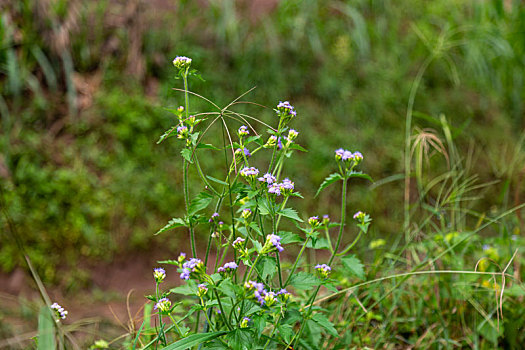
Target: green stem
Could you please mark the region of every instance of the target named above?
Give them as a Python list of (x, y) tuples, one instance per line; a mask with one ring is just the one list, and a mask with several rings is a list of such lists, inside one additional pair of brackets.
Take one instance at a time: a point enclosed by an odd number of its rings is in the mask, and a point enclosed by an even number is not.
[(306, 248), (308, 242), (310, 238), (310, 236), (308, 235), (293, 265), (288, 277), (285, 282), (284, 287), (286, 287), (290, 281), (290, 280), (294, 273), (297, 267), (299, 261)]
[(177, 322), (176, 322), (170, 312), (169, 316), (175, 327), (181, 338), (183, 337), (183, 335), (179, 327)]
[(360, 238), (364, 231), (361, 229), (358, 235), (353, 242), (339, 253), (335, 254), (338, 256), (342, 256), (346, 254), (347, 252), (351, 250)]

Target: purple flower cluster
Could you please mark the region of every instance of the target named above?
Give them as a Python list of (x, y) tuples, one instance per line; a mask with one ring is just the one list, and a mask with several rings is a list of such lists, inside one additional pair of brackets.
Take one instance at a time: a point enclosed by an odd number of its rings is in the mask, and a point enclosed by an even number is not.
[(241, 170), (241, 175), (245, 177), (255, 177), (259, 174), (259, 170), (257, 168), (253, 167), (246, 167)]
[(325, 278), (329, 278), (328, 277), (331, 271), (331, 267), (325, 264), (319, 264), (315, 266), (315, 268), (320, 275)]
[(232, 272), (238, 268), (238, 265), (234, 262), (227, 262), (229, 263), (225, 263), (224, 266), (218, 268), (217, 272), (222, 273), (228, 272)]
[(245, 219), (249, 218), (250, 217), (252, 213), (251, 209), (248, 208), (243, 210), (241, 216)]
[(198, 288), (197, 294), (200, 298), (201, 297), (205, 296), (208, 291), (208, 289), (206, 285), (204, 284), (200, 284), (196, 287)]
[(319, 224), (319, 217), (317, 216), (313, 216), (308, 219), (308, 223), (309, 223), (311, 227), (317, 227)]
[(155, 268), (154, 271), (153, 276), (154, 274), (154, 278), (157, 283), (162, 283), (166, 276), (166, 273), (164, 269), (162, 268)]
[(177, 56), (173, 61), (173, 65), (177, 68), (179, 69), (183, 69), (188, 67), (191, 65), (192, 59), (189, 58), (184, 56)]
[(265, 182), (269, 185), (270, 185), (276, 182), (276, 178), (271, 173), (267, 173), (257, 179), (261, 182)]
[(210, 223), (216, 220), (219, 216), (220, 215), (216, 212), (212, 214), (209, 220)]
[(244, 286), (248, 291), (253, 291), (253, 297), (259, 302), (261, 306), (264, 305), (270, 306), (274, 304), (276, 300), (276, 297), (280, 297), (284, 301), (288, 300), (291, 294), (286, 291), (286, 289), (281, 289), (279, 292), (275, 293), (274, 292), (265, 290), (263, 283), (259, 283), (250, 280), (250, 281), (246, 282)]
[(249, 323), (250, 321), (251, 323), (251, 319), (247, 317), (243, 317), (243, 318), (240, 323), (240, 328), (247, 328)]
[(281, 252), (285, 249), (281, 246), (281, 237), (277, 235), (273, 234), (269, 234), (268, 236), (267, 234), (267, 242), (271, 243), (279, 252)]
[(170, 311), (171, 306), (171, 302), (168, 298), (164, 297), (165, 298), (161, 298), (155, 305), (154, 308), (155, 310), (159, 310), (161, 312), (166, 312)]
[(244, 152), (244, 154), (247, 158), (251, 157), (251, 153), (250, 152), (247, 148), (243, 148), (242, 151), (239, 147), (235, 152), (236, 155), (241, 155), (242, 152)]
[(357, 151), (353, 153), (350, 151), (340, 148), (335, 151), (335, 157), (337, 160), (348, 161), (353, 160), (357, 163), (363, 160), (363, 155), (359, 152)]
[(283, 101), (285, 102), (280, 101), (280, 102), (277, 106), (277, 112), (281, 117), (290, 118), (297, 116), (293, 106), (287, 101)]
[(196, 271), (198, 268), (203, 266), (203, 262), (199, 259), (195, 258), (193, 258), (183, 264), (182, 267), (182, 273), (180, 274), (180, 278), (184, 280), (188, 280), (190, 278), (190, 274)]
[(237, 238), (236, 238), (232, 244), (234, 248), (240, 248), (245, 241), (246, 240), (240, 237), (239, 237)]
[(241, 126), (238, 130), (239, 137), (240, 136), (245, 136), (249, 135), (249, 131), (247, 127), (243, 125), (244, 126)]
[(285, 195), (292, 193), (294, 189), (294, 182), (287, 178), (286, 178), (280, 183), (276, 183), (274, 182), (268, 185), (268, 193), (278, 196), (282, 194)]
[(182, 126), (177, 127), (177, 138), (182, 139), (186, 138), (186, 137), (188, 134), (188, 128), (186, 126), (182, 125)]
[(57, 317), (61, 319), (65, 319), (68, 313), (68, 311), (67, 311), (57, 303), (55, 301), (50, 307), (55, 313)]
[(353, 219), (358, 220), (356, 221), (363, 222), (365, 220), (366, 216), (365, 212), (359, 211), (357, 212), (353, 215)]

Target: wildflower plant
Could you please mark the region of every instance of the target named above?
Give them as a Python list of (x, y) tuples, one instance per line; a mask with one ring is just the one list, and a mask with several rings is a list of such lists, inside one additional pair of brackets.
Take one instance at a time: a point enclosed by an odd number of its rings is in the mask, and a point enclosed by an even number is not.
[[(337, 337), (338, 331), (321, 308), (315, 305), (321, 289), (336, 291), (339, 282), (332, 273), (350, 264), (361, 264), (357, 257), (347, 255), (362, 235), (366, 233), (371, 220), (369, 216), (361, 212), (355, 215), (356, 237), (348, 246), (342, 248), (343, 236), (350, 234), (350, 229), (346, 229), (346, 200), (349, 179), (354, 178), (372, 179), (357, 169), (363, 158), (361, 153), (340, 149), (336, 150), (333, 166), (337, 171), (326, 178), (316, 194), (335, 182), (342, 182), (342, 193), (340, 222), (334, 222), (326, 215), (301, 215), (290, 205), (303, 198), (293, 180), (286, 176), (285, 161), (297, 151), (306, 151), (297, 142), (300, 132), (290, 127), (299, 114), (289, 101), (279, 102), (274, 110), (275, 128), (254, 117), (232, 110), (235, 105), (241, 102), (239, 97), (223, 108), (188, 90), (188, 82), (192, 60), (181, 55), (173, 61), (179, 78), (183, 80), (185, 105), (173, 110), (177, 123), (160, 137), (159, 143), (173, 136), (181, 141), (183, 184), (185, 211), (183, 215), (173, 219), (156, 234), (185, 226), (190, 244), (190, 252), (181, 252), (177, 259), (160, 261), (168, 267), (154, 269), (155, 294), (147, 297), (154, 303), (159, 321), (156, 337), (150, 343), (171, 344), (172, 348), (197, 346), (203, 349), (283, 349), (316, 346), (314, 338), (323, 332)], [(222, 153), (225, 162), (224, 177), (219, 179), (206, 175), (199, 158), (204, 150)], [(202, 142), (208, 130), (217, 124), (223, 135), (222, 144), (214, 145)], [(194, 111), (189, 105), (190, 95), (204, 99), (216, 110), (209, 112)], [(204, 190), (198, 193), (188, 186), (189, 168), (195, 168)], [(205, 252), (197, 252), (195, 238), (197, 229), (209, 233)], [(309, 259), (321, 245), (329, 251), (329, 257), (318, 263)], [(161, 289), (171, 277), (179, 275), (181, 286), (170, 289)], [(250, 121), (262, 125), (268, 132), (267, 138), (260, 135)], [(179, 307), (182, 301), (171, 302), (183, 298), (194, 299), (193, 305), (188, 308)], [(283, 230), (282, 225), (285, 220), (297, 228), (292, 232)]]

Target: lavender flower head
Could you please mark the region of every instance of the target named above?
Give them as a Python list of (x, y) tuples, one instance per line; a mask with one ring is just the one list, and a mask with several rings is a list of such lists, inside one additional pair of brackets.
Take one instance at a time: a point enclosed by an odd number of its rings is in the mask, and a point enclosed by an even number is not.
[(165, 298), (161, 298), (155, 305), (154, 308), (155, 310), (159, 310), (160, 312), (165, 313), (169, 312), (171, 307), (171, 302), (168, 298), (164, 297)]
[(247, 328), (249, 323), (251, 320), (251, 319), (247, 317), (243, 317), (243, 318), (240, 323), (240, 328)]
[(356, 162), (361, 162), (359, 161), (363, 160), (363, 156), (360, 152), (356, 151), (355, 153), (354, 151), (353, 158)]
[(57, 303), (55, 301), (50, 307), (54, 312), (57, 318), (64, 319), (65, 319), (68, 313), (68, 311), (67, 311)]
[(210, 223), (216, 220), (219, 216), (220, 215), (216, 212), (212, 214), (209, 220)]
[(248, 208), (243, 210), (241, 215), (244, 219), (248, 219), (251, 215), (252, 213), (251, 209)]
[(246, 167), (241, 170), (241, 175), (244, 177), (249, 177), (254, 178), (259, 174), (259, 170), (257, 168), (253, 167)]
[(269, 185), (270, 185), (276, 182), (276, 178), (271, 173), (267, 173), (257, 179), (261, 182), (265, 182)]
[(245, 241), (246, 240), (240, 237), (239, 237), (237, 238), (236, 238), (232, 244), (234, 248), (240, 248), (243, 244)]
[(239, 137), (240, 136), (245, 136), (249, 135), (249, 131), (247, 127), (245, 125), (241, 126), (238, 130)]
[(294, 182), (287, 178), (285, 178), (279, 186), (280, 187), (280, 191), (284, 194), (290, 194), (294, 189)]
[(159, 283), (163, 282), (166, 276), (166, 273), (164, 269), (162, 268), (155, 268), (153, 274), (154, 278), (157, 283)]
[(351, 152), (347, 150), (346, 150), (343, 152), (342, 159), (344, 161), (350, 160), (354, 158), (354, 154)]
[(362, 223), (364, 222), (366, 218), (366, 214), (360, 210), (353, 215), (353, 219), (354, 219)]
[(282, 118), (288, 119), (288, 120), (296, 116), (296, 112), (293, 106), (287, 101), (283, 101), (285, 102), (280, 101), (280, 102), (277, 106), (277, 114)]
[(273, 183), (275, 184), (271, 184), (268, 188), (268, 193), (271, 194), (278, 196), (282, 195), (281, 194), (281, 191), (280, 184)]
[(327, 279), (331, 271), (331, 267), (325, 264), (319, 264), (315, 266), (315, 268), (320, 276)]
[(287, 301), (291, 296), (291, 293), (290, 293), (285, 289), (284, 288), (280, 290), (276, 293), (276, 295), (281, 297), (283, 301)]
[(326, 215), (323, 215), (323, 219), (322, 220), (323, 224), (325, 224), (325, 225), (329, 223), (330, 222), (330, 218), (328, 214), (324, 214)]
[(196, 258), (193, 258), (183, 264), (182, 272), (180, 276), (180, 278), (184, 280), (188, 280), (189, 279), (191, 274), (195, 272), (199, 272), (203, 269), (204, 265), (202, 261), (201, 260)]
[(186, 258), (186, 254), (183, 252), (181, 252), (177, 260), (178, 260), (179, 263), (182, 263)]
[(285, 249), (281, 246), (280, 241), (281, 243), (281, 237), (277, 235), (273, 234), (269, 234), (268, 236), (267, 234), (267, 241), (266, 245), (268, 245), (269, 242), (274, 247), (280, 252), (281, 252)]
[(227, 273), (235, 271), (238, 267), (238, 265), (234, 262), (229, 262), (225, 264), (224, 265), (223, 267), (219, 267), (217, 271), (220, 273)]
[(185, 125), (177, 127), (177, 138), (182, 139), (186, 138), (188, 134), (188, 129)]
[(308, 223), (309, 223), (312, 228), (313, 226), (313, 228), (318, 226), (319, 224), (319, 217), (317, 216), (313, 216), (308, 219)]
[(208, 291), (208, 289), (206, 285), (204, 284), (200, 284), (196, 287), (198, 288), (197, 295), (198, 296), (201, 298), (205, 296)]
[(242, 153), (242, 151), (247, 158), (251, 157), (251, 155), (250, 151), (246, 148), (245, 147), (241, 150), (240, 148), (236, 149), (235, 154), (237, 155), (241, 155)]
[(184, 69), (188, 68), (191, 64), (192, 63), (192, 59), (189, 58), (184, 56), (178, 56), (173, 60), (173, 64), (176, 68), (180, 69)]
[(290, 129), (288, 133), (288, 140), (292, 141), (296, 139), (299, 133), (294, 129)]

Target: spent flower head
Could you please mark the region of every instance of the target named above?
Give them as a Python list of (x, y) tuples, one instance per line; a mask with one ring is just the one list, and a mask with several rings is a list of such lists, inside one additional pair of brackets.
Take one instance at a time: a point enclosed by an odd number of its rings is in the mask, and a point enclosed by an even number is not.
[(295, 130), (294, 129), (290, 129), (288, 133), (288, 140), (292, 141), (296, 139), (299, 133)]
[(243, 318), (240, 323), (240, 328), (247, 328), (249, 323), (251, 320), (251, 319), (247, 317), (243, 317)]
[(162, 268), (155, 268), (153, 274), (156, 283), (162, 283), (164, 280), (166, 276), (166, 273), (164, 269)]
[(356, 220), (361, 223), (365, 223), (363, 222), (365, 221), (367, 214), (361, 211), (358, 211), (353, 215), (353, 219)]
[(242, 211), (241, 215), (244, 219), (248, 219), (251, 215), (252, 213), (251, 209), (247, 208)]
[(198, 284), (197, 288), (198, 288), (197, 292), (197, 296), (201, 298), (205, 296), (207, 294), (208, 290), (207, 286), (206, 285), (201, 283), (202, 284)]
[(188, 128), (186, 126), (182, 125), (182, 126), (177, 127), (177, 138), (182, 139), (186, 139), (188, 136)]

